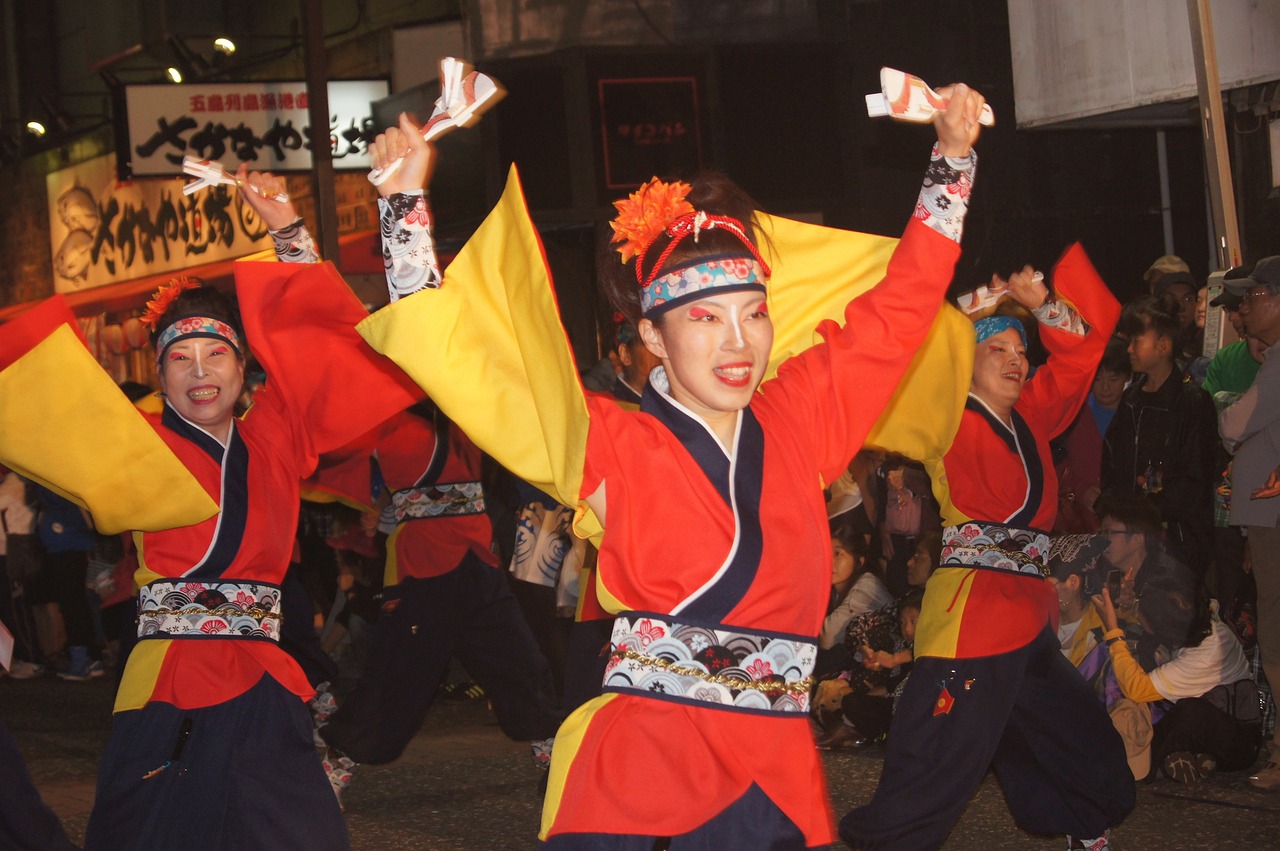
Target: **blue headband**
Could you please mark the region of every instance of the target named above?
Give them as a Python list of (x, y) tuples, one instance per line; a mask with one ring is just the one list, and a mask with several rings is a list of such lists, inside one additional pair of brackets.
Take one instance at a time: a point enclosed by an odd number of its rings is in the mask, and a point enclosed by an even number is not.
[(974, 323), (976, 335), (976, 341), (979, 345), (993, 336), (1011, 328), (1017, 330), (1024, 348), (1027, 344), (1027, 338), (1023, 324), (1017, 318), (1005, 316), (991, 316), (979, 320)]

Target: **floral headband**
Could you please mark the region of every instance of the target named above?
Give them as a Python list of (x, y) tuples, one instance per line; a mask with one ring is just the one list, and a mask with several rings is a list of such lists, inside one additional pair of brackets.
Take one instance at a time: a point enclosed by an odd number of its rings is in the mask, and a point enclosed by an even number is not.
[[(637, 280), (642, 288), (642, 311), (647, 316), (659, 309), (670, 309), (677, 299), (682, 302), (701, 297), (704, 291), (712, 289), (727, 290), (757, 289), (763, 291), (771, 270), (751, 240), (742, 222), (734, 218), (695, 210), (687, 200), (691, 187), (684, 182), (666, 183), (656, 177), (626, 198), (614, 203), (619, 215), (610, 224), (615, 233), (611, 242), (621, 244), (616, 248), (624, 264), (634, 257)], [(696, 243), (702, 230), (725, 229), (739, 239), (751, 257), (724, 255), (698, 260), (659, 275), (671, 254), (681, 242), (691, 235)], [(663, 233), (672, 238), (646, 277), (642, 271), (644, 256)]]
[[(234, 347), (238, 353), (243, 354), (243, 350), (236, 332), (230, 324), (217, 318), (197, 315), (188, 315), (174, 320), (156, 336), (155, 346), (157, 361), (169, 345), (179, 340), (194, 337), (222, 339)], [(140, 321), (155, 331), (159, 321), (182, 292), (199, 287), (200, 283), (183, 276), (179, 276), (162, 285), (148, 302)]]

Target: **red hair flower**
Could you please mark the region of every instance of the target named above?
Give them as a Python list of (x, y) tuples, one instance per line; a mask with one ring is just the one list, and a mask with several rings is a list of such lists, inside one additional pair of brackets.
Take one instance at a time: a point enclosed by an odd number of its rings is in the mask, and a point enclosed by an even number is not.
[(635, 256), (644, 254), (652, 243), (670, 223), (682, 215), (693, 213), (695, 208), (685, 199), (691, 190), (690, 185), (680, 181), (666, 183), (655, 177), (624, 199), (614, 202), (619, 215), (610, 223), (614, 233), (611, 243), (620, 243), (616, 249), (625, 263)]
[(161, 286), (147, 303), (145, 311), (140, 318), (141, 322), (154, 330), (157, 324), (174, 300), (185, 290), (200, 287), (200, 283), (184, 276), (178, 276)]

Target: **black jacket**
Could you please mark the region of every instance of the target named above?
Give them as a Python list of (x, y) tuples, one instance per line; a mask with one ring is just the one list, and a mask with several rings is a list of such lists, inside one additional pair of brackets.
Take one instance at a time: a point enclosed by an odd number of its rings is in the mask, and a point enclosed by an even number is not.
[(1202, 575), (1210, 557), (1212, 529), (1212, 492), (1216, 479), (1214, 448), (1218, 440), (1215, 408), (1209, 395), (1176, 370), (1155, 393), (1146, 393), (1137, 382), (1127, 390), (1105, 436), (1102, 456), (1101, 489), (1103, 494), (1145, 493), (1159, 510), (1167, 529), (1166, 546), (1172, 555)]

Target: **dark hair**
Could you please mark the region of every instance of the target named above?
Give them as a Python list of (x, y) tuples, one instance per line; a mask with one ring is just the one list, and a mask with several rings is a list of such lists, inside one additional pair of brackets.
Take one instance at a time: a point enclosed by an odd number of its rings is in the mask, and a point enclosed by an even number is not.
[(240, 348), (239, 356), (244, 359), (248, 354), (243, 328), (236, 302), (212, 286), (204, 285), (182, 291), (170, 304), (157, 322), (150, 335), (152, 344), (156, 343), (160, 334), (178, 319), (193, 316), (206, 316), (225, 322), (233, 328), (239, 338)]
[[(745, 191), (724, 174), (709, 171), (700, 173), (690, 182), (691, 190), (687, 199), (694, 209), (708, 214), (732, 217), (742, 223), (753, 243), (759, 245), (758, 224), (755, 215), (758, 205)], [(636, 274), (637, 257), (621, 264), (615, 246), (609, 243), (613, 231), (607, 230), (599, 249), (597, 258), (600, 290), (613, 309), (634, 325), (641, 317), (641, 290)], [(718, 228), (701, 231), (696, 242), (691, 238), (683, 239), (665, 262), (664, 268), (674, 268), (696, 258), (718, 256), (738, 256), (747, 250), (739, 238), (730, 232)], [(672, 239), (663, 232), (654, 241), (646, 253), (641, 269), (646, 276), (661, 256)]]
[(1162, 540), (1162, 521), (1159, 510), (1146, 498), (1138, 494), (1130, 494), (1120, 495), (1112, 494), (1099, 499), (1095, 507), (1095, 512), (1100, 521), (1109, 517), (1123, 524), (1128, 531), (1144, 534), (1148, 551), (1153, 552), (1160, 548)]
[(1180, 338), (1182, 331), (1176, 307), (1153, 296), (1144, 296), (1125, 306), (1118, 321), (1116, 333), (1127, 339), (1131, 339), (1149, 331), (1154, 331), (1158, 337), (1166, 337), (1176, 345)]
[(928, 554), (931, 564), (931, 570), (937, 568), (940, 564), (943, 544), (941, 531), (931, 530), (920, 535), (916, 542), (916, 548), (925, 550)]
[(1111, 372), (1129, 376), (1132, 372), (1131, 362), (1127, 353), (1128, 344), (1125, 340), (1117, 336), (1113, 336), (1108, 341), (1098, 368), (1099, 371), (1105, 370)]
[(899, 613), (906, 609), (914, 608), (918, 610), (922, 609), (924, 590), (917, 589), (908, 592), (896, 601), (896, 606)]
[(1154, 636), (1170, 649), (1197, 647), (1212, 632), (1212, 625), (1208, 593), (1203, 583), (1170, 576), (1161, 576), (1146, 584), (1138, 604), (1139, 611)]
[(842, 545), (847, 551), (861, 559), (866, 560), (868, 553), (868, 546), (864, 534), (855, 528), (852, 524), (844, 523), (832, 530), (831, 535), (833, 541)]
[(831, 533), (833, 543), (838, 543), (856, 559), (857, 563), (853, 572), (848, 581), (852, 585), (866, 573), (870, 573), (883, 580), (881, 573), (879, 561), (869, 557), (869, 547), (865, 535), (850, 523), (841, 523)]

